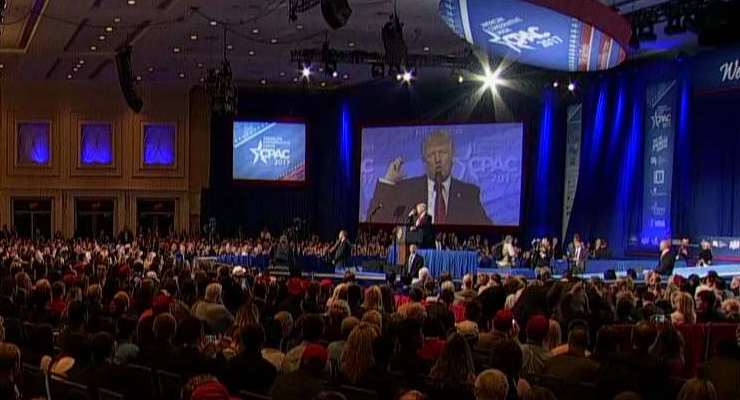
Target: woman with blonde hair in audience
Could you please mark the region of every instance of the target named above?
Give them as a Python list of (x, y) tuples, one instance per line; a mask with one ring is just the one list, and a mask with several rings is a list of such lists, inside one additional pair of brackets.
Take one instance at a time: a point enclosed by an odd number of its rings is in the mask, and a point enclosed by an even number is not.
[(361, 307), (364, 312), (374, 310), (380, 312), (384, 312), (382, 294), (379, 286), (375, 285), (370, 287), (365, 291), (364, 295), (364, 299), (363, 303)]
[(328, 310), (331, 306), (332, 302), (336, 300), (342, 300), (347, 301), (347, 291), (348, 285), (345, 283), (340, 283), (335, 287), (331, 296), (327, 301), (326, 306)]
[(367, 323), (360, 323), (351, 332), (344, 347), (341, 357), (340, 366), (340, 371), (343, 377), (353, 385), (357, 385), (368, 378), (368, 372), (375, 364), (373, 349), (373, 341), (379, 336), (374, 326)]
[(694, 299), (689, 293), (682, 292), (675, 297), (675, 304), (673, 304), (675, 310), (671, 315), (671, 320), (674, 325), (685, 324), (692, 324), (696, 323), (696, 315)]
[(383, 319), (381, 313), (375, 310), (371, 310), (365, 312), (362, 317), (361, 321), (369, 324), (375, 327), (378, 333), (378, 334), (382, 334), (383, 330)]
[(722, 301), (721, 309), (726, 319), (730, 321), (740, 321), (740, 300), (733, 298)]

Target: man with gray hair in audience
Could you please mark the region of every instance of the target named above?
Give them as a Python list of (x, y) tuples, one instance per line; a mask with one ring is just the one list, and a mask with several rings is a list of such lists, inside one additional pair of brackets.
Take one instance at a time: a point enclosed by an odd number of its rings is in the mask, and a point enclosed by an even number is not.
[(213, 333), (225, 333), (232, 324), (234, 320), (234, 318), (230, 311), (221, 303), (222, 293), (222, 286), (218, 283), (211, 283), (206, 288), (204, 300), (196, 303), (192, 309), (192, 315), (198, 319), (205, 322)]

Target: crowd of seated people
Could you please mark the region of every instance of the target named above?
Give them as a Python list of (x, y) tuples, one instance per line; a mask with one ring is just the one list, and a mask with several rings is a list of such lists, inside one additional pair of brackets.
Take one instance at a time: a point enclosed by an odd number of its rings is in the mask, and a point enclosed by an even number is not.
[[(581, 398), (704, 399), (740, 399), (740, 386), (735, 378), (740, 370), (739, 336), (714, 343), (702, 365), (690, 365), (688, 328), (698, 323), (740, 322), (740, 278), (728, 283), (711, 272), (705, 279), (674, 277), (665, 285), (655, 273), (641, 286), (626, 277), (610, 284), (597, 279), (585, 281), (571, 276), (556, 281), (543, 269), (536, 280), (485, 274), (465, 276), (460, 284), (448, 276), (432, 277), (424, 267), (414, 282), (389, 281), (382, 285), (363, 286), (349, 273), (342, 282), (274, 277), (263, 271), (225, 266), (205, 270), (191, 262), (194, 257), (228, 251), (240, 240), (223, 239), (215, 243), (199, 238), (134, 238), (130, 241), (101, 243), (88, 240), (31, 241), (11, 237), (0, 240), (0, 399), (22, 399), (40, 390), (23, 381), (21, 364), (37, 368), (46, 375), (82, 384), (94, 399), (102, 388), (121, 393), (129, 399), (167, 398), (151, 394), (147, 371), (161, 371), (179, 378), (178, 396), (188, 400), (229, 399), (247, 392), (267, 395), (274, 399), (350, 399), (358, 392), (380, 399), (577, 399)], [(620, 340), (618, 328), (630, 326), (628, 341)]]

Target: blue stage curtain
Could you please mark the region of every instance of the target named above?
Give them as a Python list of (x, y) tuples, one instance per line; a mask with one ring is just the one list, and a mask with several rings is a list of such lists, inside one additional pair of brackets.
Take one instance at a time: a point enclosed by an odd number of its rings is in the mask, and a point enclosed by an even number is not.
[(524, 181), (526, 185), (525, 191), (527, 195), (524, 204), (523, 219), (525, 228), (525, 242), (535, 238), (560, 236), (562, 225), (563, 188), (565, 153), (565, 109), (557, 92), (552, 89), (546, 89), (543, 94), (540, 114), (537, 123), (529, 132), (537, 132), (534, 136), (535, 143), (529, 143), (527, 147), (537, 150), (532, 154), (524, 154), (529, 156), (528, 165), (534, 165), (533, 179)]
[(638, 233), (640, 222), (642, 186), (643, 112), (645, 97), (645, 88), (648, 81), (672, 76), (674, 70), (670, 64), (660, 64), (647, 67), (621, 70), (603, 74), (590, 85), (585, 86), (579, 100), (583, 102), (583, 128), (579, 177), (571, 220), (567, 230), (566, 241), (570, 241), (574, 233), (580, 233), (587, 241), (592, 242), (597, 238), (606, 239), (614, 257), (624, 257), (629, 236)]

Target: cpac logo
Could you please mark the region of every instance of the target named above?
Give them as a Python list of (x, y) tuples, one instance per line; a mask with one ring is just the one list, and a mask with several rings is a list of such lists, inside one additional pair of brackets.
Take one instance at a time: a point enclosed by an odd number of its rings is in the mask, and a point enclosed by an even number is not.
[(721, 81), (723, 82), (740, 80), (740, 59), (735, 59), (737, 60), (726, 62), (720, 66), (720, 72), (722, 75)]
[(258, 161), (264, 164), (271, 162), (276, 165), (286, 164), (290, 159), (290, 149), (282, 149), (263, 147), (263, 142), (261, 139), (258, 143), (257, 147), (250, 148), (250, 152), (254, 155), (253, 164), (257, 164)]
[(659, 105), (656, 109), (652, 117), (651, 115), (652, 125), (653, 128), (660, 128), (667, 129), (671, 127), (671, 108), (665, 105)]
[(531, 26), (524, 30), (515, 31), (509, 28), (511, 26), (522, 21), (519, 17), (505, 22), (504, 23), (502, 18), (497, 18), (482, 24), (483, 31), (490, 36), (490, 42), (505, 46), (519, 54), (524, 50), (535, 50), (537, 46), (544, 48), (548, 48), (563, 43), (563, 39), (558, 36), (546, 31), (540, 33), (540, 27), (536, 26)]

